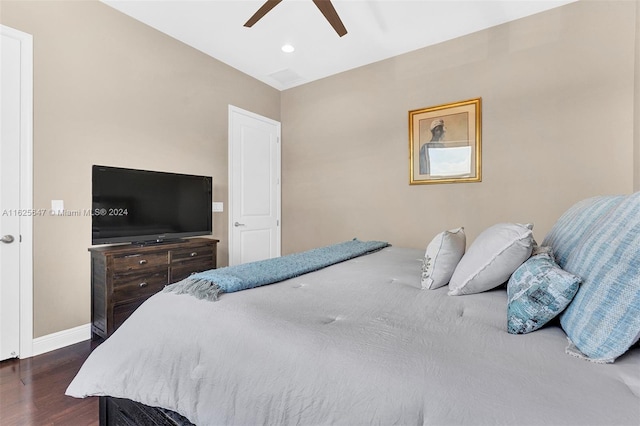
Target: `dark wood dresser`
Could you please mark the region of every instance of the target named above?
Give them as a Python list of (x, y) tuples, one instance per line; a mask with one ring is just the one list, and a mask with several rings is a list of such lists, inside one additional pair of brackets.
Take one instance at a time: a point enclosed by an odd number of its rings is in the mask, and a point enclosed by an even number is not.
[(210, 269), (216, 268), (217, 240), (206, 238), (193, 238), (175, 242), (144, 246), (134, 245), (103, 246), (89, 248), (91, 255), (92, 337), (108, 338), (147, 298), (163, 289), (165, 285), (179, 281), (194, 273)]

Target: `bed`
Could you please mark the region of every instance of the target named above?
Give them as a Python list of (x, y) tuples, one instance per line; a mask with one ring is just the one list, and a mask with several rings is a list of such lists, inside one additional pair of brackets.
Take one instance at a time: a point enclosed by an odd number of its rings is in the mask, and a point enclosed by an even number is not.
[(556, 322), (533, 333), (519, 336), (507, 333), (506, 314), (507, 296), (504, 286), (482, 293), (457, 297), (447, 296), (447, 287), (424, 291), (420, 281), (424, 250), (390, 247), (282, 282), (220, 296), (214, 303), (185, 294), (159, 293), (149, 299), (107, 340), (92, 353), (66, 392), (74, 397), (101, 396), (101, 424), (233, 425), (282, 424), (385, 424), (420, 425), (468, 424), (549, 425), (638, 425), (640, 421), (640, 348), (636, 345), (610, 365), (593, 363), (566, 355), (567, 336)]

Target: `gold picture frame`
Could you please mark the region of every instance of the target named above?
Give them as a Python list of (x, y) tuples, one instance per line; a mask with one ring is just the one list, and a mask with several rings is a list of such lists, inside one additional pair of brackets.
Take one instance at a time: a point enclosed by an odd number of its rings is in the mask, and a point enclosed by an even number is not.
[(410, 185), (425, 184), (449, 183), (480, 182), (482, 173), (481, 160), (481, 97), (468, 100), (409, 111)]

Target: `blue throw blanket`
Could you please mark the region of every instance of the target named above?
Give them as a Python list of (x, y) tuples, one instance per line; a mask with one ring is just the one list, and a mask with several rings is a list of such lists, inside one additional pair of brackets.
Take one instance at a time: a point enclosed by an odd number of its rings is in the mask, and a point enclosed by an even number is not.
[(180, 294), (190, 294), (199, 299), (217, 300), (219, 293), (228, 293), (248, 289), (289, 279), (307, 273), (312, 272), (337, 263), (377, 251), (390, 245), (386, 242), (372, 241), (365, 242), (355, 239), (349, 241), (303, 252), (265, 260), (205, 271), (191, 276), (177, 283), (168, 286), (162, 291)]

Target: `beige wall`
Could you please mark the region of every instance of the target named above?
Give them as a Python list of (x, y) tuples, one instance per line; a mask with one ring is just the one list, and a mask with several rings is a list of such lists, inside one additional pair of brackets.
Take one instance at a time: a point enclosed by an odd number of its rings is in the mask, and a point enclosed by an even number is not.
[[(227, 202), (227, 153), (228, 103), (244, 108), (276, 120), (280, 119), (280, 95), (278, 91), (227, 66), (96, 1), (1, 1), (0, 23), (34, 35), (34, 208), (49, 208), (52, 199), (64, 200), (66, 210), (91, 208), (91, 164), (98, 164), (214, 176), (214, 200)], [(48, 217), (34, 218), (34, 338), (90, 322), (90, 271), (88, 247), (91, 243), (91, 223), (88, 217)], [(226, 265), (228, 257), (226, 214), (214, 214), (214, 237), (221, 239), (219, 264)]]
[[(541, 241), (559, 215), (575, 201), (597, 194), (628, 193), (634, 189), (634, 98), (636, 19), (635, 1), (583, 1), (294, 88), (282, 93), (283, 155), (283, 252), (287, 253), (353, 238), (386, 240), (395, 245), (423, 248), (438, 231), (464, 225), (470, 242), (485, 228), (500, 221), (533, 222), (536, 239)], [(409, 186), (408, 181), (408, 111), (482, 96), (483, 108), (483, 181), (479, 183)]]

